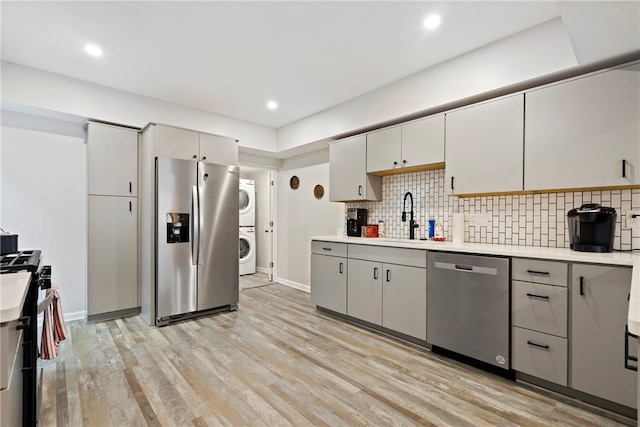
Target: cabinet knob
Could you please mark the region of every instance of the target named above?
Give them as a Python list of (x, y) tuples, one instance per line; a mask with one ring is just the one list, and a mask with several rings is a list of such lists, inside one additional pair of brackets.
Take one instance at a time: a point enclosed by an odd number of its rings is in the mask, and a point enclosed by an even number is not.
[(204, 156), (203, 155), (202, 160), (206, 160), (206, 156)]
[(399, 162), (395, 161), (393, 162), (394, 166), (398, 164), (398, 163)]
[(197, 155), (193, 155), (192, 159), (193, 157), (193, 159), (197, 159)]
[(404, 160), (402, 161), (404, 165), (405, 164), (407, 163), (407, 160)]

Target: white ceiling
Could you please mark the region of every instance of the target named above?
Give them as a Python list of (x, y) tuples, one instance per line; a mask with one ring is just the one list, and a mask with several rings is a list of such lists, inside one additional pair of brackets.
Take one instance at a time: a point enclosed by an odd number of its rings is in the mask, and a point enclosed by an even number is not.
[[(7, 61), (202, 110), (277, 128), (479, 47), (560, 16), (558, 3), (554, 1), (487, 2), (483, 1), (343, 2), (271, 2), (267, 1), (249, 2), (150, 2), (18, 2), (2, 1), (0, 5), (2, 18), (1, 58)], [(442, 16), (442, 26), (431, 33), (422, 28), (422, 20), (432, 12)], [(95, 43), (103, 48), (104, 56), (99, 59), (89, 57), (83, 52), (84, 43)], [(267, 100), (275, 100), (281, 105), (277, 111), (267, 110)]]

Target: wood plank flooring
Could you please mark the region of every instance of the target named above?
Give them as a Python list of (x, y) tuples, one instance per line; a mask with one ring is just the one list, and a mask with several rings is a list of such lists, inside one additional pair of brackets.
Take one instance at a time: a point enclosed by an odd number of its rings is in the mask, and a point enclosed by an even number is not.
[(59, 359), (44, 364), (42, 426), (423, 426), (601, 426), (636, 425), (633, 421), (588, 408), (569, 399), (552, 397), (516, 383), (474, 369), (421, 349), (334, 319), (319, 312), (310, 304), (309, 294), (280, 285), (266, 284), (240, 291), (239, 311), (190, 320), (159, 328), (147, 326), (139, 316), (88, 324), (83, 321), (68, 322), (68, 339), (61, 344)]

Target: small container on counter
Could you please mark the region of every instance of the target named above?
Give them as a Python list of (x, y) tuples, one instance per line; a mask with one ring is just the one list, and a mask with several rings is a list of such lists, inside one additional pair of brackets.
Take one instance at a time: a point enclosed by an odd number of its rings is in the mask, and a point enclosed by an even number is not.
[(429, 219), (428, 222), (428, 233), (427, 237), (430, 239), (432, 239), (435, 237), (436, 221), (435, 219)]
[(362, 237), (368, 238), (377, 237), (378, 237), (378, 225), (365, 225), (363, 226), (362, 227)]
[(383, 220), (379, 220), (378, 225), (378, 237), (382, 238), (384, 237), (385, 229), (385, 225)]

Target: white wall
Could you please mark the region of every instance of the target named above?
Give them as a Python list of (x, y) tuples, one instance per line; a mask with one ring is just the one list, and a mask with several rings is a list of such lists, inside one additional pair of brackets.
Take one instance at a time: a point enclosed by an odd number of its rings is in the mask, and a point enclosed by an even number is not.
[(47, 72), (2, 61), (1, 66), (2, 100), (4, 109), (11, 109), (14, 105), (75, 115), (87, 118), (105, 121), (137, 127), (142, 127), (151, 122), (155, 122), (239, 139), (239, 146), (273, 152), (276, 148), (276, 131), (271, 128), (166, 102)]
[[(300, 159), (292, 159), (291, 163), (285, 161), (282, 169), (277, 172), (277, 189), (278, 195), (276, 228), (277, 232), (277, 281), (286, 284), (308, 291), (310, 283), (310, 254), (311, 236), (327, 235), (335, 235), (337, 227), (344, 227), (344, 203), (329, 202), (329, 167), (328, 160), (323, 163), (307, 165)], [(318, 200), (314, 197), (313, 190), (316, 184), (323, 185), (325, 192), (323, 198)], [(292, 190), (289, 185), (290, 178), (295, 175), (299, 178), (299, 186), (298, 190)]]
[(54, 123), (48, 119), (26, 118), (22, 120), (8, 120), (8, 116), (3, 115), (3, 125), (1, 129), (0, 152), (1, 169), (0, 174), (0, 225), (6, 230), (19, 234), (19, 249), (42, 249), (45, 264), (52, 265), (52, 281), (60, 288), (63, 310), (67, 321), (86, 317), (87, 192), (86, 181), (86, 147), (82, 127), (71, 123)]
[(353, 133), (359, 130), (493, 90), (568, 68), (577, 65), (570, 41), (560, 18), (558, 18), (496, 42), (441, 64), (404, 78), (341, 104), (277, 129), (277, 149), (281, 151), (316, 141), (332, 138), (345, 133)]

